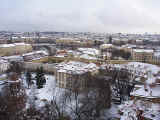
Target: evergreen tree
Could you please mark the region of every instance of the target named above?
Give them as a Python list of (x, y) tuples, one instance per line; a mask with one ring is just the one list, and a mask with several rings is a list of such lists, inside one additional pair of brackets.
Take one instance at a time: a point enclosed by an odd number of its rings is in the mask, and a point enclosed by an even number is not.
[(27, 70), (26, 77), (26, 82), (28, 86), (28, 88), (29, 88), (32, 82), (32, 76), (30, 72), (28, 71)]
[(43, 75), (45, 75), (43, 69), (43, 67), (39, 67), (41, 68), (37, 68), (36, 75), (35, 79), (36, 77), (36, 84), (38, 89), (43, 88), (43, 86), (46, 82), (45, 76)]

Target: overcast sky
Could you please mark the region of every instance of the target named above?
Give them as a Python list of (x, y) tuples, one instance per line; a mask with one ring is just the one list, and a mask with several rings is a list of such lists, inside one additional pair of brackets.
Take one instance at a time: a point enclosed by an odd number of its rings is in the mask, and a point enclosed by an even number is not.
[(0, 0), (0, 30), (24, 31), (68, 31), (83, 32), (87, 31), (92, 32), (129, 32), (133, 33), (140, 32), (155, 32), (159, 33), (160, 31), (160, 0)]

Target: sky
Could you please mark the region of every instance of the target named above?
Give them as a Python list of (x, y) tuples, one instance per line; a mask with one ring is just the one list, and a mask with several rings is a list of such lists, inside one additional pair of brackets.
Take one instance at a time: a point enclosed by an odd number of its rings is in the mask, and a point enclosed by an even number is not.
[(0, 0), (0, 30), (23, 31), (52, 31), (75, 32), (108, 32), (110, 33), (115, 32), (140, 33), (149, 32), (156, 33), (160, 33), (160, 15), (159, 13), (160, 9), (159, 4), (160, 6), (160, 0)]

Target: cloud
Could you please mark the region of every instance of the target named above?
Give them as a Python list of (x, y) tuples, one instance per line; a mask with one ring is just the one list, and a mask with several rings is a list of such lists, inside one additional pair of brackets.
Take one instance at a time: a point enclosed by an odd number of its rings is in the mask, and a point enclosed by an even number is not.
[(153, 1), (149, 0), (148, 1), (144, 0), (13, 0), (2, 0), (0, 6), (1, 15), (0, 24), (0, 30), (4, 30), (27, 31), (33, 31), (37, 30), (42, 31), (48, 30), (57, 31), (76, 31), (105, 32), (156, 32), (160, 31), (160, 15), (158, 14), (160, 1), (156, 0)]

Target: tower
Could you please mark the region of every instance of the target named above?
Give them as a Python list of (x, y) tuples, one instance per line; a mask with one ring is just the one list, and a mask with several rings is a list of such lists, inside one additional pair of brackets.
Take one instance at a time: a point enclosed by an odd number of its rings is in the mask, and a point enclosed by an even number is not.
[(112, 36), (109, 36), (109, 44), (112, 44)]
[(13, 34), (10, 34), (9, 37), (8, 41), (7, 39), (7, 44), (11, 44), (12, 42), (12, 38)]
[(36, 34), (36, 43), (39, 43), (40, 41), (40, 33), (38, 32), (34, 33)]

